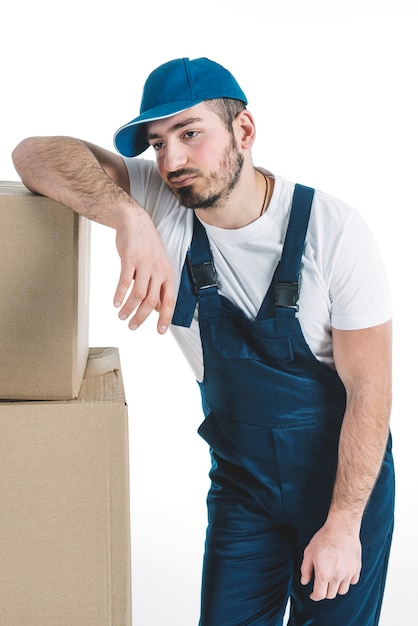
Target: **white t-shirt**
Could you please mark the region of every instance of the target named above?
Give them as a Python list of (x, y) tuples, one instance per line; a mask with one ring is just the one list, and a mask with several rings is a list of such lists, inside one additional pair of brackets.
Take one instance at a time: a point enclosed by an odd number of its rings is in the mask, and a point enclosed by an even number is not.
[[(390, 294), (385, 270), (373, 236), (359, 212), (337, 199), (317, 190), (314, 197), (301, 266), (301, 285), (298, 316), (305, 339), (317, 359), (333, 367), (331, 327), (344, 330), (354, 330), (382, 324), (391, 318)], [(261, 171), (275, 179), (274, 191), (266, 212), (257, 220), (239, 229), (224, 229), (204, 224), (209, 240), (220, 284), (219, 292), (244, 311), (249, 318), (255, 318), (267, 291), (280, 258), (290, 213), (294, 184), (265, 170)], [(131, 194), (149, 213), (160, 235), (173, 266), (177, 290), (186, 254), (191, 241), (193, 228), (193, 211), (182, 206), (160, 177), (154, 161), (135, 158), (125, 160), (130, 178)], [(197, 379), (203, 379), (203, 358), (196, 312), (190, 329), (170, 325), (174, 336), (192, 368)]]

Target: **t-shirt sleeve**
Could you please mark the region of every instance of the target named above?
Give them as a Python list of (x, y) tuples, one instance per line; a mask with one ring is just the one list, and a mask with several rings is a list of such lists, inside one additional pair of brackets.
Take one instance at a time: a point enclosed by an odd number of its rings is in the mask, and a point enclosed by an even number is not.
[(123, 157), (128, 173), (130, 185), (130, 193), (133, 198), (143, 206), (145, 205), (146, 191), (147, 183), (146, 181), (147, 177), (144, 171), (146, 165), (146, 161), (133, 158), (129, 158)]
[(138, 158), (124, 158), (129, 177), (130, 185), (130, 194), (149, 214), (156, 225), (160, 222), (167, 210), (166, 203), (161, 202), (162, 195), (167, 195), (167, 191), (163, 182), (159, 174), (154, 161)]
[(346, 219), (334, 254), (330, 279), (331, 323), (333, 327), (343, 330), (353, 330), (375, 326), (388, 321), (392, 315), (390, 291), (387, 277), (383, 262), (375, 240), (368, 225), (357, 211), (353, 210)]

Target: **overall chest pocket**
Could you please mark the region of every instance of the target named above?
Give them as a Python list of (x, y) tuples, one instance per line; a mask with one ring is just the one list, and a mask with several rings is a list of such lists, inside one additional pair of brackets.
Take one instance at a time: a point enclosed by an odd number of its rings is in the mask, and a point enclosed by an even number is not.
[(203, 345), (205, 343), (204, 338), (207, 332), (212, 349), (223, 358), (230, 359), (249, 359), (272, 363), (277, 362), (284, 364), (292, 362), (294, 358), (294, 354), (291, 337), (287, 335), (281, 335), (276, 319), (253, 321), (241, 318), (218, 318), (210, 320), (205, 320), (201, 328)]

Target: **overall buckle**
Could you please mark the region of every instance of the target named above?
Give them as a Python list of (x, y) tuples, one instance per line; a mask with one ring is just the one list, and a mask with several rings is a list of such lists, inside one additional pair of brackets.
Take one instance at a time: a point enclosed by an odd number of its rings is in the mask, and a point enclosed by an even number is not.
[(196, 295), (200, 290), (212, 287), (218, 287), (218, 276), (213, 261), (208, 261), (200, 264), (192, 265), (188, 258), (188, 262), (190, 273)]
[(293, 308), (296, 312), (300, 309), (297, 303), (299, 299), (300, 280), (297, 282), (276, 282), (274, 295), (275, 297), (275, 307)]

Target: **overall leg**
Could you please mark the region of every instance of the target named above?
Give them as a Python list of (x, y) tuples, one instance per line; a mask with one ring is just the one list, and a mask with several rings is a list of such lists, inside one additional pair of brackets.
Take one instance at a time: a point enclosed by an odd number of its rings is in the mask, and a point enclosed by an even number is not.
[(282, 626), (284, 613), (288, 599), (294, 568), (295, 537), (289, 531), (269, 523), (248, 519), (235, 527), (231, 524), (223, 526), (209, 523), (205, 548), (202, 582), (202, 600), (200, 626)]
[(254, 499), (254, 490), (260, 490), (260, 485), (252, 482), (245, 470), (214, 455), (211, 474), (212, 482), (208, 497), (208, 525), (203, 570), (200, 626), (282, 626), (283, 616), (289, 595), (294, 568), (294, 560), (297, 556), (296, 533), (282, 526), (267, 513)]

